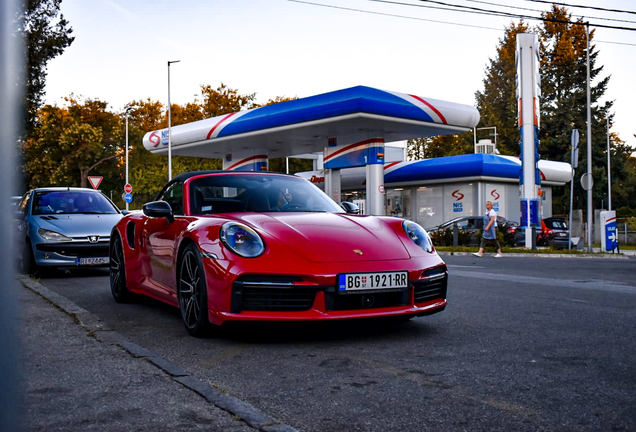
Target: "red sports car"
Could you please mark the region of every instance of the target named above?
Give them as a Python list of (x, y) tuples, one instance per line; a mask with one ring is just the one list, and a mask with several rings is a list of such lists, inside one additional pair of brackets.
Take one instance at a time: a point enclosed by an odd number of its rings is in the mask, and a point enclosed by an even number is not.
[(110, 278), (112, 294), (117, 302), (129, 301), (133, 293), (147, 295), (180, 308), (185, 327), (191, 335), (200, 336), (226, 321), (302, 321), (394, 316), (409, 318), (443, 311), (447, 303), (447, 267), (435, 251), (425, 230), (413, 222), (396, 218), (348, 214), (325, 194), (307, 180), (284, 174), (252, 172), (205, 171), (180, 174), (167, 184), (154, 201), (143, 205), (143, 212), (130, 213), (114, 227), (110, 240)]

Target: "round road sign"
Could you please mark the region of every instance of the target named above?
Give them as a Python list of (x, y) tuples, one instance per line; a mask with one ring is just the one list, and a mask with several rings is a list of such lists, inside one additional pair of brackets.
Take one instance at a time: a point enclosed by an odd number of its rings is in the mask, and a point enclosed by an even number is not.
[(124, 198), (127, 203), (131, 203), (133, 198), (131, 193), (126, 193)]
[(124, 186), (124, 191), (128, 194), (132, 193), (132, 185), (128, 183)]
[(590, 173), (586, 173), (581, 176), (580, 182), (581, 181), (582, 188), (587, 191), (592, 189), (594, 182), (592, 175)]

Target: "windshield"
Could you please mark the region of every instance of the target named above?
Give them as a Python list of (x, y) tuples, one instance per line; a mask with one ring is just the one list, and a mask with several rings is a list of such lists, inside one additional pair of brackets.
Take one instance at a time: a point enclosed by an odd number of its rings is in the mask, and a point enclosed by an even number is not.
[(565, 220), (545, 220), (545, 223), (548, 228), (553, 229), (567, 229), (567, 224)]
[(191, 215), (201, 215), (217, 213), (246, 212), (328, 212), (342, 213), (344, 210), (319, 189), (307, 180), (290, 176), (261, 174), (217, 174), (197, 178), (191, 181), (189, 187)]
[(33, 215), (50, 214), (115, 214), (119, 212), (110, 201), (99, 192), (83, 191), (72, 191), (48, 191), (36, 192), (33, 201)]

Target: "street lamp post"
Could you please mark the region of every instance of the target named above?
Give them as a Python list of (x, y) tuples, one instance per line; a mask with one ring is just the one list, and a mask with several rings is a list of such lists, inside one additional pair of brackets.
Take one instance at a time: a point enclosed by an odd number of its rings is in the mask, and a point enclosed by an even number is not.
[(170, 65), (173, 63), (177, 63), (181, 61), (179, 60), (175, 61), (167, 61), (168, 67), (168, 148), (169, 170), (169, 177), (168, 181), (172, 179), (172, 163), (171, 140), (171, 113), (170, 90)]
[[(125, 164), (126, 168), (125, 173), (125, 185), (129, 184), (129, 139), (128, 128), (129, 114), (132, 108), (130, 107), (125, 110)], [(129, 204), (126, 200), (126, 210), (129, 211)]]

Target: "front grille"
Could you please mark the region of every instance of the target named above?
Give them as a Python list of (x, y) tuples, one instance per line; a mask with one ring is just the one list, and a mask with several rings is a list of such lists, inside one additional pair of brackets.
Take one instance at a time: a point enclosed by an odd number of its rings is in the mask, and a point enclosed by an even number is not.
[(327, 311), (334, 311), (355, 310), (381, 308), (387, 307), (406, 306), (410, 304), (410, 289), (406, 288), (397, 291), (387, 292), (376, 292), (368, 291), (364, 293), (346, 294), (340, 294), (337, 292), (325, 292), (325, 303)]
[(445, 270), (437, 269), (432, 269), (426, 272), (427, 274), (423, 275), (426, 279), (413, 282), (414, 290), (414, 301), (416, 304), (430, 301), (436, 299), (445, 299), (447, 294), (447, 287), (448, 275)]
[(270, 276), (250, 276), (236, 281), (233, 286), (231, 312), (236, 313), (243, 311), (305, 311), (310, 309), (313, 304), (317, 291), (325, 288), (317, 286), (308, 287), (293, 285), (300, 280), (293, 278)]
[(77, 257), (81, 258), (88, 257), (104, 257), (109, 255), (109, 243), (94, 243), (82, 242), (72, 243), (66, 242), (68, 243), (40, 243), (36, 245), (36, 249), (43, 252), (48, 252), (55, 253), (69, 257)]

